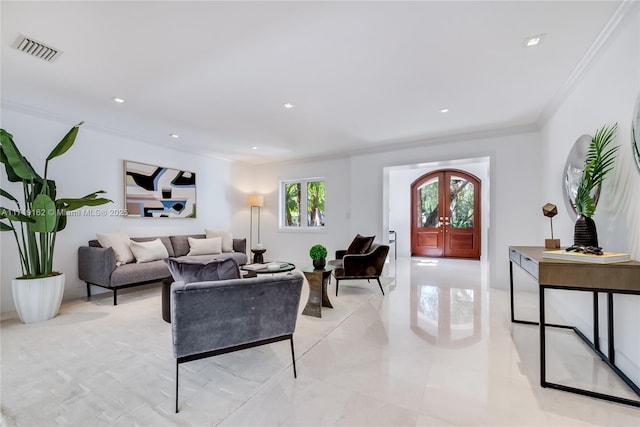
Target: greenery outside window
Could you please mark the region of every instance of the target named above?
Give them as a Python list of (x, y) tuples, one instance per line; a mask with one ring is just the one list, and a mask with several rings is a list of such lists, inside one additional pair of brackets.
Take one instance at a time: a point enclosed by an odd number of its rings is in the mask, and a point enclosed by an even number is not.
[(317, 229), (325, 226), (325, 183), (323, 179), (319, 178), (311, 178), (292, 181), (285, 181), (281, 182), (280, 189), (281, 211), (280, 220), (282, 228), (296, 229), (311, 228)]

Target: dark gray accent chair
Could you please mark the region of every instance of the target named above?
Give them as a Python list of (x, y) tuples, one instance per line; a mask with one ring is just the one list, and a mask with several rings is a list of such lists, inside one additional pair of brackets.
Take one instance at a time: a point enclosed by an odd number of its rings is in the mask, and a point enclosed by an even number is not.
[(370, 279), (376, 279), (383, 296), (384, 292), (380, 279), (389, 250), (389, 245), (373, 244), (369, 247), (365, 253), (353, 253), (349, 254), (346, 250), (340, 250), (336, 251), (336, 259), (328, 262), (334, 267), (333, 274), (336, 281), (336, 296), (338, 296), (339, 282), (342, 280), (358, 280), (367, 279), (370, 283)]
[(178, 392), (179, 364), (187, 362), (284, 340), (290, 340), (294, 378), (297, 377), (293, 339), (298, 313), (303, 277), (299, 272), (285, 275), (262, 276), (246, 279), (235, 279), (192, 283), (174, 282), (171, 287), (171, 317), (173, 348), (176, 365), (175, 411), (178, 412)]

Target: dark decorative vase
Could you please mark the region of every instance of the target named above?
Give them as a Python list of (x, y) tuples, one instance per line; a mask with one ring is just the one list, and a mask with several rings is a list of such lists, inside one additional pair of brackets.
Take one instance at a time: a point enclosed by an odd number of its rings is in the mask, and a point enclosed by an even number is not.
[(598, 239), (597, 234), (596, 225), (592, 218), (580, 215), (575, 224), (574, 231), (574, 245), (581, 246), (591, 246), (598, 247)]
[(316, 270), (324, 269), (326, 264), (326, 259), (324, 258), (320, 258), (322, 259), (313, 260), (313, 265)]

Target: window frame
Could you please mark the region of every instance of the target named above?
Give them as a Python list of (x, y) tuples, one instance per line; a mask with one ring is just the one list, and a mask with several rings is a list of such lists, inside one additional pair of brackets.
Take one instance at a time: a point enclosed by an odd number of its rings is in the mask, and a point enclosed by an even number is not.
[[(310, 177), (312, 178), (283, 179), (279, 181), (279, 209), (278, 222), (280, 231), (295, 232), (323, 232), (327, 229), (326, 212), (326, 179), (323, 177)], [(307, 225), (308, 199), (308, 183), (313, 182), (318, 182), (320, 181), (324, 182), (325, 196), (325, 210), (324, 208), (325, 218), (324, 225), (318, 226)], [(285, 208), (286, 195), (285, 187), (289, 184), (300, 184), (300, 200), (301, 224), (298, 226), (287, 226), (285, 218), (286, 214), (286, 206)]]

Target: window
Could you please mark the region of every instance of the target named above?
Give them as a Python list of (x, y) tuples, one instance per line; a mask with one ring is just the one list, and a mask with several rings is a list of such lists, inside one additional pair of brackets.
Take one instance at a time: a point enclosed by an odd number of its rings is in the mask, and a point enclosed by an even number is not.
[(291, 181), (282, 181), (280, 187), (281, 213), (280, 218), (281, 228), (301, 229), (304, 228), (320, 228), (325, 226), (325, 183), (323, 179), (319, 178), (306, 179)]

